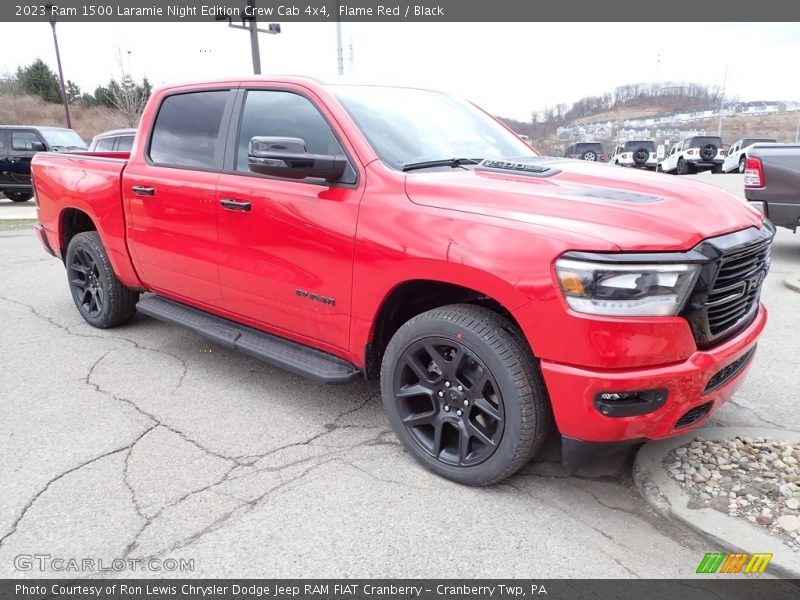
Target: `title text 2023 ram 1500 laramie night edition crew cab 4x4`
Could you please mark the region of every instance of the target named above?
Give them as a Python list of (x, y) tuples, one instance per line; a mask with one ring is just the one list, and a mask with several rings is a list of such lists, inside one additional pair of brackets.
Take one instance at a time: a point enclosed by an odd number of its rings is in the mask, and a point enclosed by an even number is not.
[(136, 311), (190, 328), (218, 343), (327, 382), (380, 377), (384, 408), (396, 434), (414, 457), (436, 473), (467, 484), (490, 484), (511, 475), (537, 452), (554, 420), (568, 461), (608, 443), (664, 438), (698, 426), (740, 386), (768, 316), (759, 299), (774, 231), (759, 212), (733, 196), (709, 186), (606, 165), (540, 156), (497, 120), (468, 103), (434, 91), (324, 84), (302, 78), (250, 79), (165, 87), (152, 94), (128, 160), (88, 154), (36, 156), (33, 165), (42, 245), (64, 261), (73, 298), (84, 319), (100, 328), (130, 322)]

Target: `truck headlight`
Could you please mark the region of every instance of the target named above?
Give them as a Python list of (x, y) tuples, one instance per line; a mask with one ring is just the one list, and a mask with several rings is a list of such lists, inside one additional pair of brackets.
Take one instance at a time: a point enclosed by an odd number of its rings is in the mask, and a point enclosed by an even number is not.
[(599, 315), (616, 316), (671, 316), (680, 312), (691, 290), (699, 269), (697, 265), (685, 264), (610, 264), (563, 258), (556, 261), (556, 271), (562, 291), (570, 307), (577, 312)]

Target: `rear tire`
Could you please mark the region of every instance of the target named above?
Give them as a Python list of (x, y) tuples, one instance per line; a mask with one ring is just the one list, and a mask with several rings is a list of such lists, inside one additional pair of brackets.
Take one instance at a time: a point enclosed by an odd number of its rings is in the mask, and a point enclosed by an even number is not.
[(77, 234), (73, 237), (68, 246), (65, 259), (69, 286), (78, 311), (89, 324), (98, 328), (110, 328), (125, 324), (135, 317), (139, 293), (123, 286), (116, 276), (97, 232), (90, 231)]
[(487, 308), (464, 304), (441, 307), (416, 316), (402, 326), (391, 339), (383, 358), (381, 373), (381, 385), (384, 409), (396, 434), (410, 454), (426, 468), (439, 475), (465, 485), (489, 485), (507, 478), (530, 460), (538, 451), (548, 435), (552, 421), (550, 404), (538, 365), (522, 335), (510, 321)]
[(14, 202), (25, 202), (29, 200), (33, 197), (33, 192), (23, 192), (7, 191), (3, 191), (3, 194), (9, 199)]
[(738, 165), (738, 172), (740, 173), (744, 173), (746, 169), (746, 158), (743, 154), (740, 158)]
[(713, 166), (712, 173), (715, 174), (722, 174), (723, 172), (722, 164), (718, 164)]

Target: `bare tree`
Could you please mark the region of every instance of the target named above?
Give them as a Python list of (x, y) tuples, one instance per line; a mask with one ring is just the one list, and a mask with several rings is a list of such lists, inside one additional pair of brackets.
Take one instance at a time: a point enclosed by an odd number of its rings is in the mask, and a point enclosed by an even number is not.
[(109, 84), (109, 89), (113, 106), (120, 114), (125, 123), (129, 127), (136, 127), (149, 97), (149, 84), (145, 78), (143, 85), (137, 84), (129, 74), (125, 74), (119, 82), (113, 81)]

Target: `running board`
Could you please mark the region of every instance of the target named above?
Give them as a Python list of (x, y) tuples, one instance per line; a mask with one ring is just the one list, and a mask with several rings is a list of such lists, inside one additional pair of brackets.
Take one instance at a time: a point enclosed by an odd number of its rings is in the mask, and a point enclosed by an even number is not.
[(138, 301), (137, 308), (139, 312), (159, 320), (187, 328), (206, 338), (227, 348), (239, 351), (297, 374), (325, 383), (340, 383), (351, 382), (359, 378), (361, 373), (357, 367), (338, 357), (234, 322), (182, 304), (154, 295), (145, 295)]

